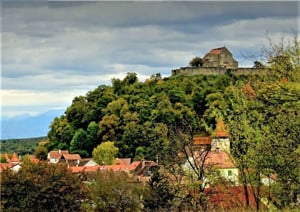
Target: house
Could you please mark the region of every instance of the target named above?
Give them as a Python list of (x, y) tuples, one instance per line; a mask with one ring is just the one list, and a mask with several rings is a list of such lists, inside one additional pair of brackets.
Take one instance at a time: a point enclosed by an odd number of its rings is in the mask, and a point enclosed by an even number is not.
[(135, 174), (141, 176), (151, 176), (152, 172), (159, 169), (159, 168), (158, 164), (153, 161), (149, 161), (143, 160), (141, 161), (136, 161), (131, 164), (135, 166)]
[(7, 153), (5, 153), (5, 158), (7, 162), (7, 163), (11, 163), (11, 164), (15, 165), (21, 162), (20, 161), (20, 160), (17, 154), (14, 152), (11, 157), (10, 159)]
[(4, 171), (6, 169), (10, 169), (14, 171), (15, 172), (19, 171), (19, 170), (21, 167), (21, 161), (19, 156), (15, 153), (14, 152), (10, 158), (6, 152), (4, 156), (5, 157), (6, 163), (0, 163), (0, 173)]
[(92, 158), (85, 158), (87, 159), (83, 159), (82, 158), (81, 163), (84, 161), (86, 161), (82, 164), (81, 165), (81, 166), (88, 167), (99, 166), (99, 164), (95, 162)]
[(221, 176), (230, 181), (236, 183), (234, 184), (238, 184), (238, 179), (239, 171), (235, 164), (234, 165), (234, 161), (228, 153), (224, 151), (210, 151), (207, 156), (204, 162), (205, 166), (204, 164), (205, 167), (209, 167), (217, 170)]
[(49, 152), (47, 158), (50, 164), (51, 163), (55, 164), (60, 163), (65, 163), (69, 166), (67, 167), (75, 166), (79, 166), (81, 159), (80, 155), (78, 154), (70, 154), (68, 150), (54, 150)]
[(49, 161), (49, 163), (51, 163), (55, 164), (59, 162), (63, 154), (69, 154), (69, 151), (67, 150), (58, 150), (56, 151), (50, 151), (47, 156), (47, 158)]
[(0, 163), (0, 173), (1, 173), (6, 169), (12, 168), (13, 165), (10, 163)]
[(62, 155), (59, 161), (61, 163), (66, 163), (68, 167), (71, 167), (78, 166), (80, 162), (81, 158), (79, 154), (62, 154)]
[(234, 70), (238, 68), (238, 63), (233, 57), (232, 53), (225, 47), (221, 47), (219, 48), (215, 48), (210, 50), (203, 58), (203, 67), (209, 67), (207, 68), (213, 67), (217, 67), (221, 68), (232, 69)]
[(226, 179), (235, 183), (236, 185), (238, 182), (238, 177), (239, 173), (238, 169), (235, 164), (233, 159), (230, 154), (230, 145), (229, 134), (224, 123), (222, 119), (218, 119), (216, 127), (211, 137), (207, 137), (195, 136), (193, 139), (193, 144), (192, 148), (186, 147), (185, 151), (186, 151), (188, 158), (184, 164), (186, 170), (191, 170), (191, 165), (202, 166), (207, 170), (218, 171), (219, 174)]

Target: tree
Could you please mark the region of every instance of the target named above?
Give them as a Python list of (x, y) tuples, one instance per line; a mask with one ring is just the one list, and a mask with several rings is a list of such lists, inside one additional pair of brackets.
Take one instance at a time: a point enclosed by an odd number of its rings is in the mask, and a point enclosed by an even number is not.
[(7, 163), (5, 156), (5, 155), (0, 153), (0, 163)]
[(198, 57), (194, 57), (190, 62), (189, 64), (193, 67), (202, 67), (203, 63), (203, 62), (202, 58)]
[[(279, 208), (293, 207), (297, 203), (296, 197), (300, 190), (299, 185), (299, 149), (300, 142), (298, 134), (300, 127), (299, 122), (300, 118), (298, 112), (300, 108), (299, 60), (296, 59), (300, 52), (298, 42), (294, 42), (294, 46), (286, 46), (282, 43), (276, 44), (272, 43), (271, 48), (267, 51), (268, 60), (270, 63), (268, 69), (272, 75), (255, 76), (255, 78), (248, 78), (252, 81), (240, 87), (229, 87), (225, 93), (225, 99), (229, 96), (228, 113), (227, 119), (231, 133), (233, 152), (240, 170), (244, 187), (245, 194), (251, 193), (254, 197), (256, 204), (256, 210), (260, 209), (259, 202), (264, 197), (273, 203)], [(262, 193), (264, 186), (261, 182), (261, 177), (266, 175), (269, 179), (271, 175), (276, 176), (275, 183), (267, 185), (268, 194)], [(250, 185), (250, 191), (246, 185)], [(247, 204), (249, 206), (249, 198)]]
[(144, 196), (144, 206), (146, 211), (161, 211), (170, 210), (173, 204), (172, 202), (175, 196), (172, 190), (168, 177), (158, 171), (154, 171), (147, 185), (147, 190)]
[(263, 65), (263, 63), (259, 61), (254, 61), (254, 63), (253, 68), (258, 69), (265, 69), (266, 67), (267, 66)]
[(86, 145), (85, 143), (87, 153), (90, 155), (92, 155), (93, 148), (96, 147), (97, 143), (99, 139), (98, 137), (99, 125), (95, 123), (97, 122), (92, 121), (88, 126), (87, 130), (85, 131), (87, 132)]
[(75, 132), (75, 133), (70, 144), (70, 149), (71, 153), (78, 153), (82, 156), (85, 157), (89, 156), (88, 152), (87, 152), (89, 144), (87, 144), (87, 134), (85, 130), (81, 129), (80, 129)]
[(75, 129), (77, 129), (81, 128), (86, 129), (87, 126), (90, 121), (88, 116), (89, 112), (89, 105), (85, 96), (78, 96), (80, 97), (75, 97), (72, 102), (71, 106), (68, 107), (65, 113), (68, 121)]
[(68, 171), (67, 167), (63, 165), (52, 165), (45, 162), (41, 162), (37, 164), (31, 163), (26, 163), (22, 164), (22, 168), (17, 172), (13, 172), (12, 170), (8, 169), (1, 173), (1, 206), (4, 211), (80, 211), (80, 200), (84, 198), (83, 192), (79, 178)]
[(95, 148), (94, 149), (92, 155), (93, 155), (93, 159), (99, 164), (109, 165), (113, 164), (113, 163), (118, 152), (118, 148), (114, 146), (114, 142), (111, 142), (107, 141), (109, 142), (104, 142), (99, 145)]
[(125, 85), (130, 85), (135, 83), (138, 82), (137, 74), (133, 72), (128, 72), (126, 76), (123, 81), (125, 82)]
[(66, 117), (67, 116), (62, 116), (60, 117), (56, 117), (50, 125), (50, 130), (48, 133), (49, 144), (47, 144), (48, 150), (57, 149), (65, 149), (69, 148), (70, 143), (75, 132), (74, 128), (71, 126)]
[(289, 78), (291, 80), (295, 80), (299, 79), (300, 75), (300, 61), (299, 57), (300, 53), (300, 48), (298, 36), (296, 33), (292, 41), (288, 40), (287, 42), (283, 37), (279, 42), (275, 42), (272, 38), (268, 37), (269, 45), (263, 48), (263, 54), (266, 60), (269, 64), (268, 68), (270, 68), (270, 73), (273, 77), (281, 79), (283, 77)]
[(87, 190), (89, 201), (84, 207), (87, 211), (101, 211), (105, 212), (122, 211), (141, 211), (142, 207), (141, 197), (142, 193), (141, 189), (138, 184), (132, 183), (132, 179), (124, 172), (117, 172), (109, 171), (107, 172), (98, 172), (91, 178), (93, 179), (92, 183), (87, 185)]
[(34, 155), (40, 160), (46, 160), (47, 158), (48, 152), (47, 148), (43, 145), (41, 145), (39, 144), (35, 151)]

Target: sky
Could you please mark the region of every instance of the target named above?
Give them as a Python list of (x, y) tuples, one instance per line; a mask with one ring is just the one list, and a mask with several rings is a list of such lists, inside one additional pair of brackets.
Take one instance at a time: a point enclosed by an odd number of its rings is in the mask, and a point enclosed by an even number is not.
[(196, 56), (203, 57), (210, 49), (225, 46), (230, 50), (238, 61), (240, 66), (253, 66), (253, 55), (259, 56), (263, 46), (267, 45), (267, 35), (275, 40), (283, 37), (288, 39), (299, 33), (299, 5), (298, 1), (290, 2), (248, 2), (242, 1), (224, 2), (184, 1), (114, 2), (47, 1), (43, 0), (23, 1), (3, 0), (1, 8), (1, 118), (6, 119), (21, 115), (34, 115), (52, 110), (63, 109), (70, 105), (75, 96), (84, 95), (89, 91), (103, 84), (110, 85), (112, 77), (123, 79), (127, 72), (136, 72), (140, 82), (159, 72), (164, 77), (170, 76), (172, 69), (188, 66), (190, 60)]

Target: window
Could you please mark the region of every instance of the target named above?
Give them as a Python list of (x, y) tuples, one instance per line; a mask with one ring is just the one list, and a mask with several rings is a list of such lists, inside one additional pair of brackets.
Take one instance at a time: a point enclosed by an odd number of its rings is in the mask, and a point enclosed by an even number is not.
[(228, 175), (229, 177), (232, 176), (232, 170), (228, 170)]

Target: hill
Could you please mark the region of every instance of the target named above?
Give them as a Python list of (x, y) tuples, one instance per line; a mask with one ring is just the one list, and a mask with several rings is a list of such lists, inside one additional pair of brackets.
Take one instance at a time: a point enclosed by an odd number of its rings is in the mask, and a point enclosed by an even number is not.
[(18, 154), (19, 155), (33, 154), (39, 142), (47, 138), (45, 137), (38, 137), (36, 138), (17, 139), (8, 139), (0, 140), (0, 152), (3, 153), (12, 153), (14, 152)]

